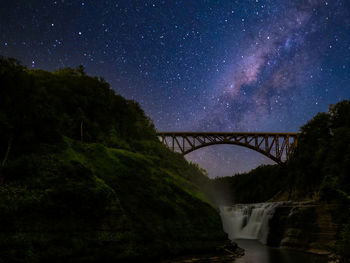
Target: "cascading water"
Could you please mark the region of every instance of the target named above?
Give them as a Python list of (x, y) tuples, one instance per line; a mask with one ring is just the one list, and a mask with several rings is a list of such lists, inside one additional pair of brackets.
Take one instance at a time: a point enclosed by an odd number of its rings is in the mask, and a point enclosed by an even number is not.
[(238, 204), (231, 207), (225, 206), (220, 207), (220, 214), (222, 219), (224, 231), (229, 235), (229, 239), (233, 240), (238, 239), (256, 239), (265, 244), (266, 244), (267, 239), (269, 231), (269, 221), (272, 217), (277, 206), (281, 205), (281, 203), (268, 203), (246, 204)]

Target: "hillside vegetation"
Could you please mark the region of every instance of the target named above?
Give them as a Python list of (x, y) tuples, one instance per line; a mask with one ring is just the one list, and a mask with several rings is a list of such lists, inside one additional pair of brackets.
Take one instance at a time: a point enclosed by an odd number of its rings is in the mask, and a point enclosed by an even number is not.
[(81, 67), (77, 69), (66, 68), (52, 73), (39, 70), (30, 70), (20, 65), (16, 60), (0, 58), (0, 156), (1, 160), (0, 179), (0, 262), (82, 262), (128, 260), (144, 261), (151, 258), (167, 257), (182, 253), (213, 249), (227, 239), (222, 231), (220, 218), (205, 196), (193, 182), (207, 180), (196, 166), (188, 163), (181, 155), (171, 152), (158, 141), (153, 124), (136, 102), (127, 100), (116, 94), (104, 80), (87, 76)]

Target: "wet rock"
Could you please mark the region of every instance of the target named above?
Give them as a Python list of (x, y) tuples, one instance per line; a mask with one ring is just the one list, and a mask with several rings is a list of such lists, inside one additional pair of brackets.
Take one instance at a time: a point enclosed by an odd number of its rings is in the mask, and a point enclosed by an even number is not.
[(237, 257), (242, 257), (244, 254), (244, 249), (240, 248), (237, 243), (231, 241), (226, 243), (225, 244), (222, 248), (222, 251), (236, 256)]
[(267, 244), (273, 246), (277, 246), (295, 249), (321, 255), (326, 255), (330, 254), (331, 248), (334, 243), (336, 238), (337, 226), (332, 218), (332, 211), (334, 210), (334, 206), (327, 204), (312, 202), (291, 202), (276, 208), (274, 216), (270, 222), (270, 231)]

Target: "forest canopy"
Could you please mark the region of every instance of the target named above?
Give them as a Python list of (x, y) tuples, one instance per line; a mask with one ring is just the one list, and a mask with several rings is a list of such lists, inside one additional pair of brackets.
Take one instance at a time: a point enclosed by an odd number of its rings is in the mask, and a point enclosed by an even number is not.
[[(67, 68), (51, 72), (29, 69), (21, 65), (17, 60), (0, 57), (0, 118), (0, 156), (18, 154), (22, 154), (32, 150), (40, 143), (55, 143), (61, 141), (63, 136), (86, 142), (97, 142), (112, 147), (122, 146), (127, 148), (134, 138), (141, 140), (156, 140), (154, 124), (135, 101), (126, 100), (111, 89), (110, 85), (101, 78), (87, 76), (82, 66), (75, 69)], [(6, 156), (2, 162), (6, 162)]]

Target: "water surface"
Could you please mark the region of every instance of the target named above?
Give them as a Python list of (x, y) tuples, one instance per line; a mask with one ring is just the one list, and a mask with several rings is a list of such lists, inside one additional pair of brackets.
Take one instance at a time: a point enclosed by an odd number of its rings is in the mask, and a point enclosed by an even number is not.
[(276, 248), (269, 247), (262, 244), (256, 240), (245, 240), (235, 240), (241, 248), (245, 249), (245, 254), (243, 257), (239, 258), (234, 261), (236, 263), (327, 263), (327, 257), (291, 250)]
[(162, 263), (327, 263), (327, 257), (317, 255), (308, 253), (285, 249), (269, 247), (263, 244), (256, 240), (239, 239), (235, 241), (239, 246), (245, 250), (245, 255), (240, 258), (234, 259), (230, 256), (219, 255), (193, 256), (183, 257), (176, 259), (162, 261)]

